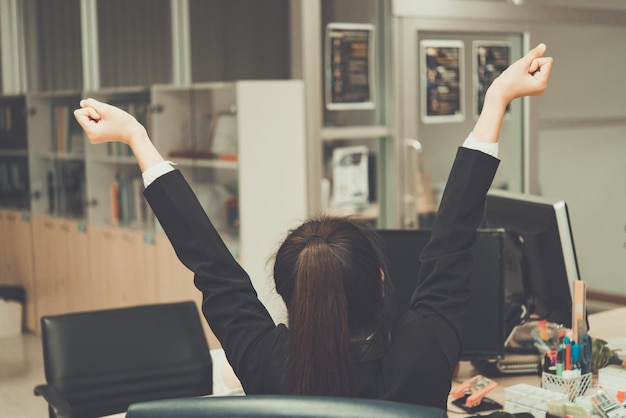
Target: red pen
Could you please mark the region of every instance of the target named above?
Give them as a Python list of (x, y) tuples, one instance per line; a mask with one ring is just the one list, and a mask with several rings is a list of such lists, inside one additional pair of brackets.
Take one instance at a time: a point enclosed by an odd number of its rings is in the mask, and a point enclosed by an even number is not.
[(570, 370), (571, 368), (571, 345), (572, 344), (568, 343), (565, 346), (565, 370)]

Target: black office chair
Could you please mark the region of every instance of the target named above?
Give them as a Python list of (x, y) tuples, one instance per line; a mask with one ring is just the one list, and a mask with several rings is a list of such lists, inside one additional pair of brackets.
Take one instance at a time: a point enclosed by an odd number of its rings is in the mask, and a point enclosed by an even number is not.
[(125, 412), (130, 404), (161, 399), (192, 397), (212, 394), (212, 364), (208, 345), (195, 302), (181, 302), (66, 314), (41, 318), (43, 351), (45, 375), (47, 384), (36, 386), (34, 392), (48, 401), (50, 417), (71, 418), (95, 417)]
[(352, 398), (306, 396), (253, 395), (251, 396), (188, 398), (147, 402), (134, 404), (129, 407), (126, 418), (236, 418), (277, 417), (303, 418), (446, 418), (446, 411), (431, 407), (380, 400)]

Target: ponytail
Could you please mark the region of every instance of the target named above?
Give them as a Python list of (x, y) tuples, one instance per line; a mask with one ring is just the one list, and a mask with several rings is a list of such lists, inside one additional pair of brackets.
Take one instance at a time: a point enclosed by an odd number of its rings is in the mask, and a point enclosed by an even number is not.
[(350, 349), (350, 335), (348, 325), (348, 315), (341, 262), (322, 238), (313, 236), (302, 251), (297, 262), (291, 307), (289, 314), (289, 327), (291, 331), (290, 370), (290, 387), (293, 395), (352, 396), (356, 395), (353, 360)]

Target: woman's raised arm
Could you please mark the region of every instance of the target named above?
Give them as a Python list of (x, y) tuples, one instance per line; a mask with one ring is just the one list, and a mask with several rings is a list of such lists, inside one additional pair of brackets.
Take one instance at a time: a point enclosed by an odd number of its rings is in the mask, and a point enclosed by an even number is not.
[(81, 108), (74, 111), (74, 116), (85, 132), (91, 144), (110, 142), (121, 142), (129, 145), (139, 165), (142, 172), (156, 164), (164, 160), (149, 138), (146, 129), (130, 114), (114, 106), (89, 98), (80, 101)]

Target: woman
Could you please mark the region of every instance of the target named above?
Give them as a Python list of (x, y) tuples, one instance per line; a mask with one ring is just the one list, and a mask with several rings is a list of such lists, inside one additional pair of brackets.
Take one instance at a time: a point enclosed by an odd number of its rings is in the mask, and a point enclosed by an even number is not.
[(352, 219), (323, 217), (305, 222), (285, 239), (275, 256), (274, 276), (277, 290), (288, 308), (289, 324), (275, 324), (259, 300), (246, 273), (231, 255), (180, 172), (166, 162), (152, 144), (144, 128), (133, 117), (119, 109), (92, 99), (83, 100), (74, 114), (92, 143), (120, 141), (130, 146), (141, 168), (146, 186), (144, 194), (181, 260), (195, 275), (195, 285), (203, 294), (202, 310), (247, 394), (302, 394), (377, 398), (445, 408), (454, 369), (460, 353), (460, 331), (469, 300), (468, 276), (475, 233), (482, 217), (486, 195), (498, 167), (497, 142), (507, 104), (517, 97), (543, 94), (552, 66), (552, 58), (544, 57), (545, 45), (540, 44), (501, 74), (487, 91), (482, 112), (472, 132), (459, 149), (444, 192), (430, 241), (422, 253), (422, 268), (409, 311), (395, 319), (390, 281), (385, 279), (385, 264), (374, 233)]

